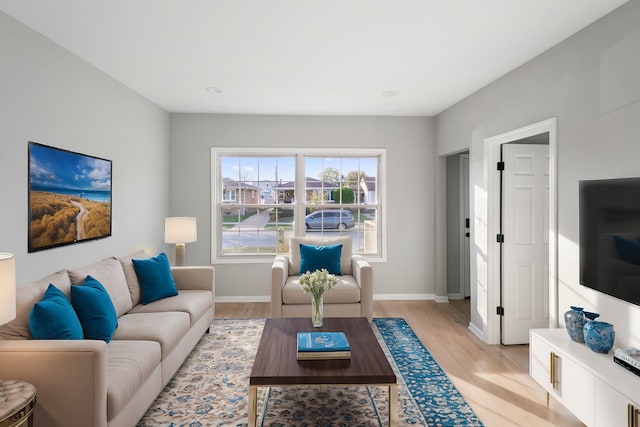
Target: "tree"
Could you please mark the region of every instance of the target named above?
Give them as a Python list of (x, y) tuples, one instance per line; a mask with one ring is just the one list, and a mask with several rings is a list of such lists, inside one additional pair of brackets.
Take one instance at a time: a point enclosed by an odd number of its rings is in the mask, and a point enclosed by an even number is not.
[(339, 184), (341, 180), (341, 178), (339, 170), (331, 167), (326, 167), (320, 174), (320, 180), (326, 183)]
[(341, 187), (343, 188), (336, 189), (332, 191), (332, 196), (333, 200), (337, 203), (350, 204), (354, 203), (355, 195), (354, 191), (350, 188), (346, 187)]
[(367, 176), (366, 175), (364, 171), (362, 171), (355, 170), (349, 172), (346, 177), (345, 180), (346, 185), (358, 185), (362, 179)]

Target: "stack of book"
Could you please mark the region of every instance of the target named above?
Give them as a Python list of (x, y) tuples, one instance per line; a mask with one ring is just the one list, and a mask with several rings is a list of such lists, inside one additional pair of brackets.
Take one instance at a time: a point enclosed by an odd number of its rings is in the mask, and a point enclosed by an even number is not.
[(614, 362), (622, 366), (635, 374), (640, 376), (640, 350), (635, 348), (628, 348), (626, 349), (616, 348), (613, 355)]
[(351, 359), (351, 350), (344, 332), (299, 332), (297, 335), (297, 360), (315, 360), (338, 359)]

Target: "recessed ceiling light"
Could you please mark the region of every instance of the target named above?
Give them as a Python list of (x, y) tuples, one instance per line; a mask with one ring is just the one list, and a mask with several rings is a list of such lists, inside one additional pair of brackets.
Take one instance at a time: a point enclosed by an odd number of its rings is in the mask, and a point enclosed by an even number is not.
[(210, 86), (211, 87), (207, 87), (206, 90), (207, 92), (215, 94), (219, 94), (223, 91), (222, 90), (216, 87)]
[(398, 95), (399, 93), (399, 91), (397, 90), (390, 90), (388, 91), (382, 92), (382, 96), (387, 97), (393, 97)]

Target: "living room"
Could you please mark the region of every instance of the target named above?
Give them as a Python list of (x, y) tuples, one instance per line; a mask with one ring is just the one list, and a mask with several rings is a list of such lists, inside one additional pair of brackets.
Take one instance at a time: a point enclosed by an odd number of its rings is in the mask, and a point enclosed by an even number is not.
[[(387, 246), (384, 259), (375, 263), (374, 300), (420, 300), (447, 296), (443, 202), (445, 198), (442, 165), (448, 156), (469, 150), (475, 201), (486, 187), (485, 139), (552, 118), (557, 118), (556, 214), (557, 228), (557, 274), (556, 319), (571, 305), (585, 306), (616, 326), (617, 346), (640, 346), (640, 336), (632, 329), (640, 316), (638, 308), (579, 285), (578, 184), (580, 180), (638, 176), (639, 145), (635, 136), (640, 130), (640, 56), (640, 0), (631, 0), (563, 41), (434, 116), (270, 115), (168, 112), (79, 57), (6, 14), (0, 11), (0, 130), (1, 139), (0, 178), (6, 183), (1, 211), (2, 249), (16, 254), (18, 283), (26, 283), (66, 267), (87, 265), (109, 256), (126, 255), (142, 249), (150, 254), (172, 249), (163, 242), (165, 216), (194, 216), (198, 218), (198, 241), (187, 245), (187, 260), (190, 265), (212, 265), (211, 186), (211, 147), (303, 148), (320, 147), (381, 148), (387, 151)], [(105, 239), (30, 254), (27, 250), (28, 140), (113, 160), (113, 236)], [(270, 287), (270, 262), (254, 263), (216, 263), (216, 302), (268, 302)], [(490, 316), (495, 321), (494, 297), (471, 300), (471, 321), (480, 334), (486, 333)], [(478, 272), (476, 289), (489, 288), (490, 283)], [(406, 192), (420, 192), (407, 209)], [(478, 223), (471, 231), (481, 233)], [(497, 343), (487, 335), (486, 342)]]

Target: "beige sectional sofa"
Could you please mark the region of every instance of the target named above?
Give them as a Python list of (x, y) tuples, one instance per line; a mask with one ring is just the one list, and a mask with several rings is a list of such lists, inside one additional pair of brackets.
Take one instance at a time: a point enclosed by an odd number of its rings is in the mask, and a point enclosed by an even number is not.
[[(35, 425), (39, 427), (96, 427), (135, 426), (178, 369), (212, 323), (214, 312), (214, 267), (172, 267), (171, 272), (179, 294), (147, 304), (141, 304), (141, 292), (131, 257), (106, 259), (89, 266), (61, 271), (30, 284), (17, 287), (17, 319), (0, 327), (0, 378), (26, 380), (37, 387), (37, 402), (35, 412)], [(111, 298), (118, 317), (118, 325), (109, 344), (101, 340), (33, 340), (29, 328), (29, 313), (34, 304), (39, 301), (50, 283), (54, 284), (69, 297), (71, 284), (82, 284), (88, 274), (103, 285)]]

